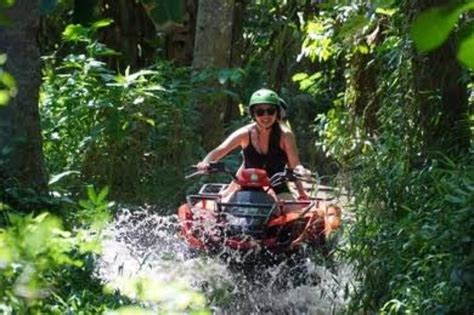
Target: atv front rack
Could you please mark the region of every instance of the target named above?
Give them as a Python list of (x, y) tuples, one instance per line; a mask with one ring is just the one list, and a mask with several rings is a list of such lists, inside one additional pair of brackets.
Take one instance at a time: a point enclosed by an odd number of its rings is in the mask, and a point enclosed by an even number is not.
[(212, 195), (220, 195), (227, 189), (228, 185), (229, 184), (215, 183), (206, 183), (208, 184), (204, 184), (199, 191), (198, 194), (207, 196)]

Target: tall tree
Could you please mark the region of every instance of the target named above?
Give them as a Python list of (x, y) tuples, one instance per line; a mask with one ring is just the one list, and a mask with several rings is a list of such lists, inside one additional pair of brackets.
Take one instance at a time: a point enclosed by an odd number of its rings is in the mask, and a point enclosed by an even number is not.
[[(233, 26), (235, 0), (224, 0), (220, 1), (208, 0), (199, 0), (193, 58), (193, 68), (198, 69), (209, 67), (227, 68), (231, 66), (232, 58)], [(215, 146), (222, 138), (224, 130), (223, 127), (223, 116), (226, 110), (227, 102), (226, 98), (222, 97), (206, 102), (202, 102), (199, 106), (202, 113), (202, 124), (203, 146), (208, 149)]]
[(31, 188), (39, 192), (46, 191), (46, 178), (43, 160), (40, 121), (38, 110), (39, 87), (41, 83), (40, 70), (40, 54), (37, 39), (40, 16), (40, 0), (16, 0), (15, 4), (5, 12), (11, 22), (9, 26), (0, 28), (0, 51), (7, 53), (8, 58), (5, 69), (14, 76), (17, 81), (18, 94), (6, 107), (0, 109), (0, 167), (0, 176), (3, 186), (15, 182), (26, 188)]

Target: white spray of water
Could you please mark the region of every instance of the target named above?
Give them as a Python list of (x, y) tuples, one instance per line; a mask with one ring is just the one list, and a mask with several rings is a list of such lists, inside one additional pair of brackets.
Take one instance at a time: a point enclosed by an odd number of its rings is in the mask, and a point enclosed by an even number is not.
[(176, 282), (185, 284), (204, 293), (207, 298), (209, 306), (216, 314), (330, 314), (337, 313), (345, 303), (346, 286), (350, 285), (352, 277), (351, 268), (343, 264), (332, 263), (330, 268), (318, 263), (309, 254), (295, 267), (285, 261), (271, 265), (259, 266), (250, 273), (246, 268), (238, 268), (235, 263), (230, 263), (232, 255), (225, 253), (211, 256), (203, 254), (198, 255), (191, 251), (179, 235), (176, 216), (160, 216), (150, 208), (122, 209), (114, 222), (106, 232), (106, 239), (103, 244), (103, 252), (97, 264), (96, 275), (106, 284), (122, 291), (128, 278), (146, 278), (158, 283)]

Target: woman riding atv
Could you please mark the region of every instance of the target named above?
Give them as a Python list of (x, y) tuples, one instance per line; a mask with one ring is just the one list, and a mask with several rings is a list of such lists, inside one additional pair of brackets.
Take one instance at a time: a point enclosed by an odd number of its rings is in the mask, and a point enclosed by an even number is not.
[[(302, 166), (300, 162), (294, 136), (292, 132), (286, 125), (281, 123), (281, 119), (286, 115), (285, 109), (282, 105), (282, 100), (274, 91), (267, 89), (260, 89), (253, 93), (250, 99), (248, 109), (249, 114), (254, 122), (240, 128), (234, 132), (218, 146), (207, 154), (205, 158), (197, 164), (198, 170), (207, 171), (210, 162), (214, 162), (219, 160), (238, 147), (242, 148), (244, 168), (258, 168), (266, 170), (269, 177), (277, 173), (285, 171), (285, 167), (292, 169), (297, 173), (308, 175), (309, 171)], [(272, 188), (279, 199), (292, 199), (293, 197), (287, 183), (283, 183), (273, 187)], [(296, 186), (299, 195), (298, 199), (308, 199), (309, 197), (301, 182), (296, 182)]]

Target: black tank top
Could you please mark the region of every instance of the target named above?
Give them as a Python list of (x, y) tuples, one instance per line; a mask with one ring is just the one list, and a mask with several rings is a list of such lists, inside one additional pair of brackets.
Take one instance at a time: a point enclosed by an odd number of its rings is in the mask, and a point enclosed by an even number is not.
[[(245, 168), (256, 168), (265, 169), (269, 177), (273, 176), (275, 173), (284, 171), (286, 165), (288, 161), (286, 153), (280, 146), (281, 132), (281, 128), (277, 122), (272, 127), (270, 135), (268, 150), (266, 154), (259, 153), (252, 144), (250, 129), (249, 132), (249, 145), (243, 149), (244, 165)], [(288, 186), (285, 183), (271, 188), (276, 192), (275, 193), (289, 192)]]

